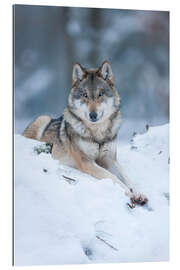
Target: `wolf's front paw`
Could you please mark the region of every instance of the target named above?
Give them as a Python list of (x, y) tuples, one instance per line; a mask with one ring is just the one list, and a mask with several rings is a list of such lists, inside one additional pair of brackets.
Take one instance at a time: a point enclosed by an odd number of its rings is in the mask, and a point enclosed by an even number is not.
[(148, 198), (144, 195), (143, 194), (135, 193), (134, 195), (134, 192), (130, 198), (132, 204), (135, 205), (135, 204), (143, 206), (144, 205), (148, 202)]

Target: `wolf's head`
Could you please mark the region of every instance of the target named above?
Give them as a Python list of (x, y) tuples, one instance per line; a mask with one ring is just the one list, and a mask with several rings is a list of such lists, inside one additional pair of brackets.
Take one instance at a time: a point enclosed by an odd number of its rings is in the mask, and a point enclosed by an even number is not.
[(72, 77), (72, 88), (68, 100), (68, 106), (71, 111), (82, 120), (91, 123), (99, 123), (104, 121), (110, 117), (114, 112), (119, 111), (120, 102), (120, 98), (116, 89), (114, 86), (114, 80), (112, 70), (110, 65), (106, 60), (100, 68), (87, 70), (79, 64), (75, 64), (73, 68)]

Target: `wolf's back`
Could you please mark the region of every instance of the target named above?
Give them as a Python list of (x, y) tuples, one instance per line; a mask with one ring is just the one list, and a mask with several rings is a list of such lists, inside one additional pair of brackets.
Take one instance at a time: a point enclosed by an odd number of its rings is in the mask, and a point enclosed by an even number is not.
[(40, 141), (52, 143), (56, 142), (59, 136), (59, 132), (63, 118), (62, 116), (56, 119), (52, 119), (48, 116), (47, 115), (44, 115), (40, 116), (27, 127), (22, 134), (24, 136), (28, 138), (35, 139)]

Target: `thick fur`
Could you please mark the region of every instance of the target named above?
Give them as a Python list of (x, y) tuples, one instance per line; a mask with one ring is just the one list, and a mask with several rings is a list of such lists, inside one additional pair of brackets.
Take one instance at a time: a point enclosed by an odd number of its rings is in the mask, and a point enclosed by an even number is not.
[[(62, 116), (57, 119), (52, 119), (48, 116), (44, 115), (39, 117), (24, 130), (23, 136), (41, 141), (48, 142), (53, 144), (52, 151), (53, 158), (58, 159), (61, 164), (67, 165), (78, 169), (99, 179), (107, 178), (112, 179), (114, 183), (118, 183), (120, 186), (130, 198), (132, 202), (143, 205), (147, 202), (147, 198), (143, 195), (136, 192), (130, 181), (123, 171), (116, 158), (116, 138), (121, 121), (120, 106), (120, 97), (114, 85), (114, 80), (112, 70), (109, 63), (106, 60), (99, 69), (95, 69), (87, 70), (79, 64), (74, 65), (72, 77), (73, 83), (69, 96), (67, 106)], [(91, 112), (95, 113), (95, 118), (91, 118)]]

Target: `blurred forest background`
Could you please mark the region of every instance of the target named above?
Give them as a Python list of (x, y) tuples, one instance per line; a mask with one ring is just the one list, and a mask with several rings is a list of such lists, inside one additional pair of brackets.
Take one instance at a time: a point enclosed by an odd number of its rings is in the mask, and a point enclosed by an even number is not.
[(72, 64), (79, 62), (87, 68), (100, 66), (104, 60), (108, 60), (111, 64), (115, 77), (116, 86), (122, 99), (121, 108), (123, 120), (120, 137), (125, 139), (129, 138), (133, 131), (144, 132), (146, 123), (152, 126), (169, 122), (169, 13), (162, 11), (148, 11), (86, 8), (14, 5), (14, 80), (15, 124), (15, 133), (21, 133), (28, 124), (36, 117), (41, 114), (48, 114), (53, 117), (59, 117), (65, 108), (68, 94), (71, 87)]

